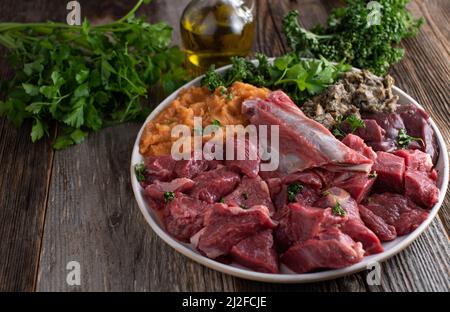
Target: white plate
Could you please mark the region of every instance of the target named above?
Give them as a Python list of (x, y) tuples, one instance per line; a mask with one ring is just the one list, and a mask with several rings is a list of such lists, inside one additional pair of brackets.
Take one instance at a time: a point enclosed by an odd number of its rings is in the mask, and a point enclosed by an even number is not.
[[(436, 169), (438, 172), (438, 179), (437, 184), (440, 190), (439, 199), (437, 203), (429, 212), (429, 216), (416, 230), (409, 234), (398, 238), (390, 242), (383, 243), (384, 252), (378, 254), (365, 257), (362, 261), (346, 268), (322, 271), (314, 273), (296, 274), (291, 273), (285, 274), (272, 274), (256, 272), (233, 264), (229, 265), (218, 262), (203, 256), (188, 244), (182, 243), (174, 239), (166, 232), (157, 215), (148, 205), (143, 195), (143, 191), (134, 173), (134, 165), (143, 162), (143, 158), (139, 152), (139, 143), (145, 124), (154, 118), (176, 98), (181, 89), (199, 85), (202, 77), (198, 77), (185, 85), (176, 91), (159, 104), (157, 108), (149, 115), (137, 136), (132, 154), (130, 170), (132, 186), (136, 200), (140, 209), (146, 220), (156, 234), (169, 245), (179, 252), (197, 262), (215, 270), (238, 277), (252, 280), (276, 283), (302, 283), (319, 281), (332, 279), (358, 272), (367, 269), (373, 262), (381, 262), (393, 256), (405, 248), (424, 231), (436, 215), (442, 204), (445, 196), (449, 178), (449, 163), (447, 149), (443, 138), (434, 121), (430, 118), (430, 122), (435, 132), (437, 138), (439, 149), (439, 158), (437, 162)], [(394, 86), (393, 90), (400, 98), (399, 103), (403, 104), (412, 103), (417, 106), (421, 107), (417, 102), (403, 91)], [(221, 74), (231, 66), (226, 66), (216, 70)]]

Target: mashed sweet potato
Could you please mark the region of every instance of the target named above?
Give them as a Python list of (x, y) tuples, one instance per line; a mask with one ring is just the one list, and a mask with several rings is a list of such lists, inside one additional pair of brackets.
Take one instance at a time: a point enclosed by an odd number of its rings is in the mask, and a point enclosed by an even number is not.
[(241, 113), (241, 105), (243, 101), (253, 98), (260, 98), (264, 99), (268, 96), (269, 90), (264, 88), (260, 88), (240, 82), (236, 82), (226, 91), (219, 87), (214, 93), (210, 93), (206, 88), (200, 87), (192, 87), (188, 89), (182, 90), (177, 98), (153, 120), (146, 125), (140, 141), (140, 153), (145, 156), (152, 156), (166, 155), (170, 154), (173, 141), (177, 139), (171, 139), (171, 130), (175, 125), (182, 124), (187, 125), (193, 131), (194, 117), (202, 117), (203, 127), (211, 125), (214, 120), (218, 120), (221, 125), (236, 125), (238, 124), (247, 125), (248, 121), (245, 116)]

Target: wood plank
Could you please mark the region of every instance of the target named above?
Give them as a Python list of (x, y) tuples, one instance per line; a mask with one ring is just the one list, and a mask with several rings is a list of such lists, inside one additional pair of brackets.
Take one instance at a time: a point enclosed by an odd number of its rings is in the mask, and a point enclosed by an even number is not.
[[(0, 238), (0, 291), (33, 291), (39, 259), (40, 244), (43, 230), (48, 184), (51, 169), (53, 153), (49, 143), (43, 141), (36, 144), (31, 144), (29, 124), (20, 129), (16, 129), (11, 123), (1, 117), (0, 122), (0, 182)], [(38, 21), (46, 18), (45, 14), (51, 12), (47, 1), (39, 0), (30, 2), (6, 0), (0, 2), (0, 21)], [(7, 79), (11, 78), (11, 72), (6, 65), (5, 60), (0, 60), (0, 79)], [(0, 53), (5, 56), (5, 50), (1, 49)]]

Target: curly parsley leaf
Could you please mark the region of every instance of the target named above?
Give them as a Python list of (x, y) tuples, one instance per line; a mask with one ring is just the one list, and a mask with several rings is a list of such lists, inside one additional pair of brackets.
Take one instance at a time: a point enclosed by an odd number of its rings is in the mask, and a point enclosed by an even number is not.
[(406, 130), (404, 129), (400, 129), (398, 133), (397, 142), (399, 147), (403, 148), (407, 148), (411, 142), (416, 141), (421, 142), (423, 145), (424, 143), (422, 139), (423, 138), (413, 137), (408, 135)]
[(299, 192), (303, 189), (303, 185), (302, 185), (298, 183), (292, 183), (294, 184), (290, 184), (287, 189), (288, 197), (288, 201), (291, 202), (295, 202), (296, 197)]
[(332, 208), (332, 212), (334, 215), (344, 217), (346, 215), (346, 211), (342, 208), (341, 204), (337, 201), (336, 200), (336, 205)]

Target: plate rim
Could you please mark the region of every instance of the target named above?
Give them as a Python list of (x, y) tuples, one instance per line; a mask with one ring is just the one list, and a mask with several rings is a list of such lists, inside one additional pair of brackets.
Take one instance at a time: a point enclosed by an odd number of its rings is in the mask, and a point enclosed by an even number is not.
[[(142, 125), (137, 135), (133, 148), (130, 165), (131, 182), (134, 196), (139, 208), (145, 219), (155, 233), (167, 244), (185, 256), (198, 263), (214, 270), (237, 277), (250, 280), (273, 283), (303, 283), (316, 282), (333, 279), (367, 270), (372, 264), (376, 262), (380, 263), (394, 256), (406, 248), (424, 232), (435, 218), (444, 201), (449, 181), (449, 159), (446, 145), (441, 133), (434, 121), (430, 115), (429, 121), (436, 135), (438, 145), (440, 150), (438, 161), (443, 157), (443, 167), (444, 169), (438, 202), (433, 207), (429, 212), (428, 218), (417, 228), (412, 232), (393, 241), (400, 240), (390, 249), (379, 254), (364, 257), (362, 261), (353, 265), (339, 269), (333, 269), (319, 272), (299, 274), (274, 274), (258, 272), (221, 263), (202, 255), (188, 247), (187, 244), (182, 243), (171, 237), (158, 223), (150, 214), (147, 207), (148, 206), (142, 193), (142, 189), (134, 173), (135, 159), (142, 159), (142, 155), (139, 152), (139, 143), (144, 129), (147, 123), (154, 118), (177, 97), (181, 90), (198, 85), (204, 75), (202, 75), (190, 81), (175, 91), (158, 104)], [(393, 88), (394, 94), (399, 94), (418, 107), (424, 109), (415, 99), (399, 88), (394, 85)], [(221, 73), (225, 72), (232, 65), (226, 65), (216, 70), (216, 72)], [(355, 72), (361, 69), (353, 68)], [(251, 62), (257, 63), (256, 59)], [(273, 61), (274, 57), (269, 60)]]

